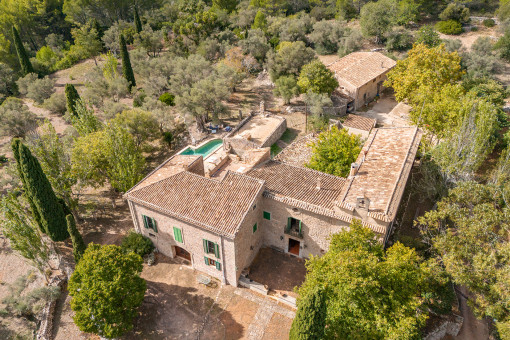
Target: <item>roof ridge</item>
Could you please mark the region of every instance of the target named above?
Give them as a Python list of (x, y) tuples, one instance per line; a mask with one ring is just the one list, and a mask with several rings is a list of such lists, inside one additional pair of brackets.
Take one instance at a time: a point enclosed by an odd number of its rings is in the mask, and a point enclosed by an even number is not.
[(227, 172), (220, 182), (224, 182), (226, 177), (230, 174), (233, 175), (248, 179), (264, 184), (265, 182), (266, 181), (253, 177), (240, 173), (231, 170), (227, 170)]
[[(341, 179), (345, 181), (346, 179), (345, 177), (337, 176), (329, 174), (313, 169), (288, 163), (270, 159), (272, 160), (268, 160), (266, 163), (262, 163), (265, 164), (271, 162), (277, 163), (303, 170), (313, 172), (329, 177), (337, 179)], [(257, 168), (253, 168), (250, 172), (255, 169)]]

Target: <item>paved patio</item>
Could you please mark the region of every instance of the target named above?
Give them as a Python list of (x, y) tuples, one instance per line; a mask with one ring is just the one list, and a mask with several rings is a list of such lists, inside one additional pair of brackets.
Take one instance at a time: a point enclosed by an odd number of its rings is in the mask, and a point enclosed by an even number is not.
[(271, 248), (261, 248), (258, 254), (250, 267), (250, 272), (248, 277), (254, 281), (268, 286), (270, 290), (280, 294), (287, 294), (293, 297), (297, 297), (297, 294), (293, 292), (295, 286), (300, 286), (304, 281), (306, 273), (306, 269), (304, 260), (275, 250)]

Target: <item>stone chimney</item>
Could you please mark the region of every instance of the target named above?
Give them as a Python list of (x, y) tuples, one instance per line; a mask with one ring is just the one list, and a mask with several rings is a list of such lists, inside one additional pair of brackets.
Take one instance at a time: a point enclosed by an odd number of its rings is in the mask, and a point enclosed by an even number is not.
[(263, 101), (261, 101), (260, 104), (259, 112), (262, 116), (264, 114), (265, 110), (265, 102)]
[(321, 189), (321, 178), (319, 178), (321, 177), (317, 178), (317, 184), (316, 189), (319, 190)]
[(357, 173), (359, 168), (359, 165), (356, 163), (351, 163), (351, 167), (349, 176), (350, 178), (354, 177)]

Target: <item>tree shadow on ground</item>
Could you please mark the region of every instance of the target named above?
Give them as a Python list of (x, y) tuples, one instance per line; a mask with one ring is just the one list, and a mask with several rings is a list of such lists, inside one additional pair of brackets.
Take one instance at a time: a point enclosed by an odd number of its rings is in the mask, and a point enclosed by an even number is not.
[[(200, 338), (213, 340), (218, 339), (225, 339), (227, 333), (229, 339), (241, 339), (243, 332), (243, 326), (237, 323), (229, 312), (223, 310), (218, 306), (214, 305), (214, 298), (198, 294), (198, 289), (191, 287), (185, 287), (158, 282), (147, 281), (147, 290), (144, 301), (139, 310), (139, 316), (135, 319), (133, 331), (126, 335), (124, 339), (195, 339)], [(217, 322), (207, 322), (208, 314), (220, 315)], [(202, 332), (207, 323), (206, 334)]]

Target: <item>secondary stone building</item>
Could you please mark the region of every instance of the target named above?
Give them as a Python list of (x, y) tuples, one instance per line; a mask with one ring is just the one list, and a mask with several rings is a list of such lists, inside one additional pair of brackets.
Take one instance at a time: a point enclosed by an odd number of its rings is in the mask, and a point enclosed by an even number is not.
[(378, 52), (355, 52), (341, 58), (336, 57), (332, 60), (324, 61), (328, 69), (334, 73), (339, 85), (339, 91), (349, 96), (352, 100), (348, 105), (348, 111), (356, 110), (372, 100), (381, 93), (384, 88), (383, 83), (387, 79), (386, 74), (397, 64), (394, 60)]
[(179, 256), (188, 260), (194, 268), (229, 284), (236, 285), (243, 269), (249, 266), (262, 246), (269, 246), (295, 256), (307, 258), (311, 255), (321, 255), (328, 250), (330, 236), (348, 227), (352, 219), (360, 219), (364, 225), (375, 231), (384, 243), (390, 233), (417, 150), (421, 136), (420, 130), (413, 127), (373, 129), (348, 177), (344, 178), (330, 175), (306, 168), (271, 160), (253, 163), (254, 167), (242, 171), (220, 170), (220, 176), (208, 178), (204, 174), (204, 160), (211, 155), (175, 155), (158, 167), (125, 195), (129, 205), (136, 230), (150, 238), (161, 253), (171, 257)]

